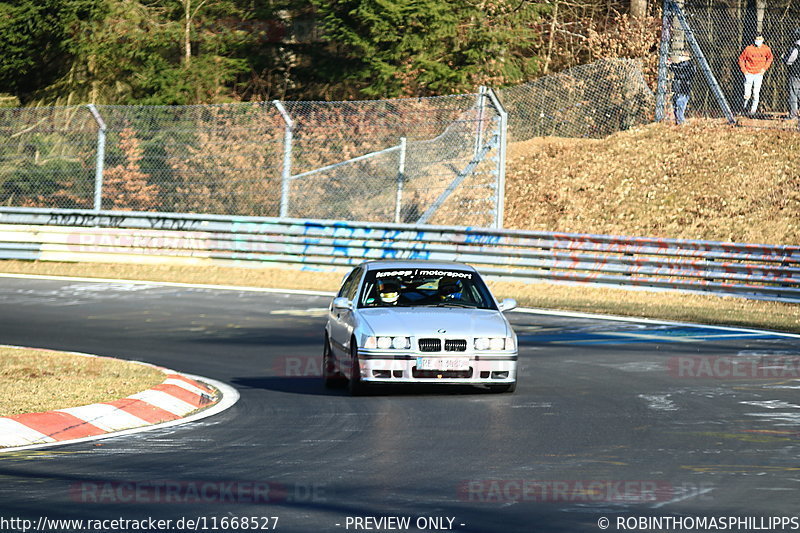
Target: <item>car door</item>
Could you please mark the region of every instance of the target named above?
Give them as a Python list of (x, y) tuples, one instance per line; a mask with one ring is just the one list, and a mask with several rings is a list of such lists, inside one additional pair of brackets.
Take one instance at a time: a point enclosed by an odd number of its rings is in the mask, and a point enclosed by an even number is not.
[[(332, 349), (335, 350), (337, 357), (346, 359), (349, 355), (349, 341), (354, 325), (354, 311), (346, 309), (338, 309), (333, 307), (332, 302), (329, 309), (329, 333)], [(352, 271), (343, 284), (337, 296), (346, 298), (352, 302), (354, 309), (356, 304), (355, 300), (358, 290), (363, 272), (363, 268), (357, 267)]]

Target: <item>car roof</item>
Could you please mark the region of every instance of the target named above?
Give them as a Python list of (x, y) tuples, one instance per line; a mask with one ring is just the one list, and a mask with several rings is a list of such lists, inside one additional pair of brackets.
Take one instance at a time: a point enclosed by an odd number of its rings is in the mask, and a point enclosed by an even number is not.
[(366, 270), (389, 269), (419, 268), (436, 269), (456, 269), (477, 272), (475, 268), (467, 264), (455, 262), (419, 260), (377, 260), (364, 262), (362, 265)]

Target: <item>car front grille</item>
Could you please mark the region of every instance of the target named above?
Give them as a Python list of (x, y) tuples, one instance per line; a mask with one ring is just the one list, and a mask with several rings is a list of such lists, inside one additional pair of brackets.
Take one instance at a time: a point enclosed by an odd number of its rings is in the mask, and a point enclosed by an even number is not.
[[(421, 338), (418, 342), (420, 352), (442, 352), (442, 340), (437, 338)], [(463, 352), (467, 350), (467, 341), (464, 339), (446, 339), (444, 342), (444, 351), (451, 352)]]
[(446, 339), (445, 342), (445, 351), (456, 352), (462, 352), (466, 351), (467, 347), (467, 341), (463, 339)]
[(420, 352), (437, 352), (441, 351), (441, 340), (436, 338), (423, 338), (418, 340), (419, 347)]

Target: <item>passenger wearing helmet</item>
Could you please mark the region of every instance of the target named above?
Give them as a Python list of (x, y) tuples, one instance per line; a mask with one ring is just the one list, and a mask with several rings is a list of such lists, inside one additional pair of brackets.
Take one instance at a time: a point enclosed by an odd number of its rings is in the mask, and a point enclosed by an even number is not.
[(398, 282), (394, 280), (381, 280), (377, 282), (378, 292), (381, 302), (387, 305), (396, 305), (400, 295), (400, 286)]
[(439, 280), (438, 287), (438, 294), (441, 301), (456, 300), (461, 299), (462, 288), (460, 280), (448, 277), (444, 277)]

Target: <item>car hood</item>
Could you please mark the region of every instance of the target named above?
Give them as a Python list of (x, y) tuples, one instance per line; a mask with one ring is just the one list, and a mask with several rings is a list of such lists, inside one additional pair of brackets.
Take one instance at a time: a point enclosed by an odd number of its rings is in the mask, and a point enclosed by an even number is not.
[(363, 309), (359, 311), (365, 325), (376, 335), (400, 335), (420, 337), (433, 336), (456, 336), (460, 337), (481, 336), (506, 336), (512, 334), (506, 319), (499, 311), (480, 309), (417, 307), (415, 308), (385, 308)]

